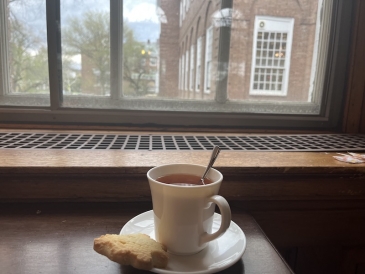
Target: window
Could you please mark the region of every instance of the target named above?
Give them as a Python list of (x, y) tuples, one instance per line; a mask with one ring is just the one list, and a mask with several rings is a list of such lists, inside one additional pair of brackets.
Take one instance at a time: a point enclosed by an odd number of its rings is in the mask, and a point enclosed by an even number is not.
[(182, 5), (182, 1), (180, 1), (180, 5), (179, 20), (179, 26), (183, 25), (182, 24), (182, 12), (183, 6)]
[(294, 18), (280, 18), (257, 16), (255, 19), (255, 27), (253, 47), (253, 52), (250, 95), (273, 95), (286, 96), (287, 94), (291, 52), (292, 36), (294, 22)]
[[(346, 70), (352, 30), (352, 16), (355, 0), (316, 0), (304, 2), (289, 0), (257, 1), (196, 1), (192, 4), (188, 1), (119, 0), (115, 1), (95, 0), (85, 1), (6, 0), (0, 2), (0, 122), (91, 123), (150, 125), (212, 126), (257, 128), (291, 128), (330, 129), (339, 125), (346, 84)], [(194, 89), (192, 94), (185, 91)]]
[(181, 89), (181, 56), (179, 59), (179, 68), (178, 83), (178, 87), (180, 91)]
[(182, 15), (183, 21), (185, 19), (186, 9), (186, 1), (188, 0), (182, 0), (183, 2), (183, 6)]
[(185, 68), (185, 75), (184, 90), (188, 91), (187, 90), (189, 89), (188, 85), (189, 79), (189, 50), (187, 50), (185, 56), (185, 62), (186, 60)]
[(197, 41), (197, 55), (196, 72), (196, 86), (195, 90), (198, 92), (200, 91), (201, 75), (201, 64), (202, 46), (202, 37), (199, 37)]
[(209, 94), (211, 85), (212, 77), (211, 79), (212, 69), (212, 57), (213, 37), (213, 28), (212, 26), (207, 29), (206, 36), (205, 63), (205, 67), (204, 88), (205, 86), (204, 91)]
[(157, 66), (157, 58), (153, 57), (150, 57), (149, 61), (149, 65), (154, 67)]
[(190, 77), (189, 75), (190, 81), (190, 85), (189, 90), (192, 91), (194, 90), (194, 78), (193, 80), (194, 74), (194, 69), (195, 65), (194, 60), (195, 56), (194, 55), (194, 45), (191, 45), (190, 54)]
[(182, 70), (181, 68), (182, 74), (182, 78), (181, 76), (182, 83), (181, 90), (184, 90), (185, 88), (185, 76), (186, 78), (185, 71), (185, 54), (183, 54), (181, 61), (182, 59)]

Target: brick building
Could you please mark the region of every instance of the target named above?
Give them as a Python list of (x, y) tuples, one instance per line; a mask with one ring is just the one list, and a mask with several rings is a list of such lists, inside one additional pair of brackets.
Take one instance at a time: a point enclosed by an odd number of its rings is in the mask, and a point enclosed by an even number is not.
[[(160, 55), (160, 94), (166, 97), (200, 99), (215, 99), (215, 84), (220, 74), (228, 73), (228, 98), (234, 100), (308, 101), (311, 97), (310, 87), (313, 56), (315, 47), (316, 36), (318, 0), (313, 1), (309, 0), (233, 0), (232, 9), (221, 8), (222, 1), (184, 0), (159, 0), (158, 5), (165, 12), (168, 24), (161, 26)], [(217, 62), (221, 27), (227, 27), (227, 24), (231, 26), (229, 65), (221, 65), (219, 69), (226, 68), (228, 71), (217, 71), (218, 66)]]

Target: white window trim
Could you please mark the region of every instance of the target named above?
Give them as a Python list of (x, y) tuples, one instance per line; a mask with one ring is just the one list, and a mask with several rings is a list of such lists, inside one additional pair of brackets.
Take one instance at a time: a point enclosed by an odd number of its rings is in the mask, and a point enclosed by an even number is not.
[(190, 74), (189, 90), (192, 91), (194, 90), (194, 70), (195, 66), (194, 61), (195, 56), (194, 45), (191, 45), (190, 52)]
[(183, 25), (182, 24), (182, 20), (183, 14), (182, 7), (183, 3), (182, 5), (182, 0), (180, 0), (180, 7), (179, 22), (179, 26)]
[(179, 72), (178, 79), (178, 88), (180, 91), (181, 87), (181, 56), (179, 59), (179, 68), (178, 66), (179, 71), (178, 74)]
[[(212, 62), (213, 42), (213, 26), (210, 26), (206, 31), (206, 36), (205, 55), (205, 60), (204, 79), (204, 93), (210, 94), (211, 83), (212, 77), (211, 78), (212, 68)], [(208, 63), (209, 65), (209, 70), (208, 67)]]
[[(288, 18), (265, 16), (256, 16), (255, 19), (254, 32), (254, 36), (252, 50), (252, 60), (251, 71), (250, 88), (249, 95), (274, 96), (287, 96), (288, 90), (291, 52), (293, 35), (294, 23), (294, 18)], [(260, 31), (264, 31), (283, 32), (284, 28), (287, 33), (287, 43), (283, 76), (282, 87), (281, 91), (273, 91), (254, 89), (254, 80), (256, 65), (256, 57), (257, 33)], [(279, 67), (272, 66), (271, 69), (278, 69)], [(264, 25), (260, 27), (260, 22), (264, 22)], [(263, 68), (271, 68), (266, 66)], [(272, 24), (268, 24), (269, 21)], [(286, 26), (283, 28), (284, 24)]]
[(195, 88), (196, 92), (200, 92), (201, 80), (201, 71), (202, 47), (202, 37), (199, 37), (197, 40), (197, 50), (196, 59), (197, 57), (196, 66), (196, 73), (195, 84)]
[(189, 50), (187, 50), (185, 54), (185, 79), (184, 90), (189, 90)]
[(181, 58), (181, 90), (184, 90), (184, 86), (185, 72), (185, 54), (183, 54)]
[(184, 20), (185, 19), (186, 7), (186, 0), (183, 0), (183, 11), (182, 16), (183, 14), (182, 19)]

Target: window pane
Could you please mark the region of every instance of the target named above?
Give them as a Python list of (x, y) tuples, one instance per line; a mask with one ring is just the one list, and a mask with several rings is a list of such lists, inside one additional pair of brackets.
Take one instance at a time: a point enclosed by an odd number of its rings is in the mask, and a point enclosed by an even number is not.
[[(70, 98), (65, 97), (64, 106), (145, 110), (197, 111), (204, 112), (318, 114), (320, 110), (326, 60), (326, 46), (331, 19), (331, 4), (325, 4), (320, 0), (310, 1), (300, 5), (295, 1), (288, 0), (248, 3), (244, 1), (234, 0), (231, 8), (219, 6), (208, 1), (187, 1), (123, 0), (122, 31), (109, 34), (109, 24), (116, 21), (111, 18), (109, 4), (102, 0), (84, 1), (61, 1), (63, 69), (64, 95), (91, 95), (95, 98), (113, 99), (104, 101), (90, 100), (90, 96), (74, 99), (72, 104), (68, 104)], [(122, 59), (115, 50), (110, 54), (110, 36), (122, 38)], [(119, 79), (110, 79), (110, 60), (120, 60)], [(111, 87), (118, 86), (118, 90), (111, 91)], [(227, 59), (222, 59), (226, 51)], [(226, 36), (229, 29), (231, 36)], [(323, 15), (317, 12), (322, 9)], [(317, 20), (322, 16), (322, 21)]]
[[(327, 66), (327, 52), (331, 29), (332, 1), (318, 0), (303, 2), (287, 0), (259, 1), (251, 2), (236, 0), (208, 1), (124, 0), (121, 7), (115, 8), (120, 1), (92, 0), (61, 0), (62, 91), (63, 89), (63, 107), (118, 109), (239, 113), (319, 114)], [(49, 98), (43, 99), (49, 94), (46, 35), (45, 1), (8, 1), (0, 13), (6, 17), (7, 26), (0, 25), (2, 38), (1, 49), (1, 86), (10, 88), (1, 88), (1, 100), (16, 95), (39, 95), (37, 103), (25, 100), (26, 104), (49, 104)], [(18, 32), (22, 33), (25, 40), (16, 40)], [(17, 31), (18, 21), (22, 22), (22, 31)]]
[[(315, 90), (311, 85), (315, 80), (316, 73), (323, 69), (318, 66), (318, 55), (320, 38), (328, 29), (318, 20), (321, 15), (317, 12), (321, 9), (322, 1), (309, 1), (305, 4), (301, 5), (294, 1), (277, 0), (265, 2), (258, 1), (254, 4), (245, 4), (240, 1), (233, 1), (232, 24), (228, 93), (228, 99), (240, 102), (263, 102), (279, 106), (284, 106), (293, 103), (301, 103), (302, 105), (319, 104), (313, 100), (315, 92), (320, 97), (322, 90), (319, 84)], [(310, 113), (315, 114), (319, 113), (319, 107), (314, 109)], [(323, 79), (317, 78), (316, 83), (322, 83)], [(323, 62), (325, 58), (325, 54), (321, 56)], [(280, 113), (280, 109), (275, 110)], [(299, 114), (302, 109), (298, 109)]]
[[(67, 0), (61, 0), (62, 65), (63, 73), (63, 95), (85, 95), (106, 97), (110, 95), (110, 8), (109, 1), (101, 0), (81, 0), (77, 1)], [(69, 103), (68, 100), (74, 100), (74, 98), (65, 96), (65, 104)]]
[(19, 0), (15, 1), (5, 1), (0, 4), (0, 17), (5, 24), (0, 23), (0, 37), (2, 37), (0, 44), (0, 58), (2, 70), (0, 82), (3, 87), (0, 91), (1, 103), (8, 105), (43, 106), (49, 105), (49, 91), (48, 58), (48, 54), (46, 26), (46, 5), (44, 0)]
[[(156, 1), (141, 1), (123, 0), (123, 60), (122, 73), (123, 84), (122, 97), (127, 98), (147, 98), (154, 99), (160, 94), (159, 87), (159, 73), (160, 69), (166, 70), (166, 63), (161, 64), (160, 59), (160, 38), (162, 23), (167, 25), (166, 18), (163, 10), (159, 9), (156, 5)], [(174, 78), (178, 80), (182, 75), (186, 75), (186, 61), (176, 56), (174, 67)], [(184, 77), (184, 80), (174, 82), (174, 89), (178, 91), (178, 87), (187, 85)], [(176, 1), (177, 15), (180, 8), (180, 3)], [(142, 66), (139, 62), (142, 58), (147, 61)], [(176, 17), (176, 23), (179, 24), (180, 17)], [(174, 54), (178, 53), (179, 49), (174, 49)]]

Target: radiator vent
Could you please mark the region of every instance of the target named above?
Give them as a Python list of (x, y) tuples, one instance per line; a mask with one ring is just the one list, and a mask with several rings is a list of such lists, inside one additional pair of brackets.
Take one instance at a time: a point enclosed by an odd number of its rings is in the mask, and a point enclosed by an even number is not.
[(146, 150), (211, 150), (214, 145), (219, 145), (223, 150), (254, 151), (361, 151), (365, 150), (365, 135), (325, 134), (283, 135), (266, 135), (218, 136), (208, 135), (204, 136), (194, 135), (184, 136), (186, 135), (134, 135), (112, 134), (87, 134), (45, 133), (36, 133), (24, 132), (8, 133), (0, 132), (0, 149), (83, 149)]

